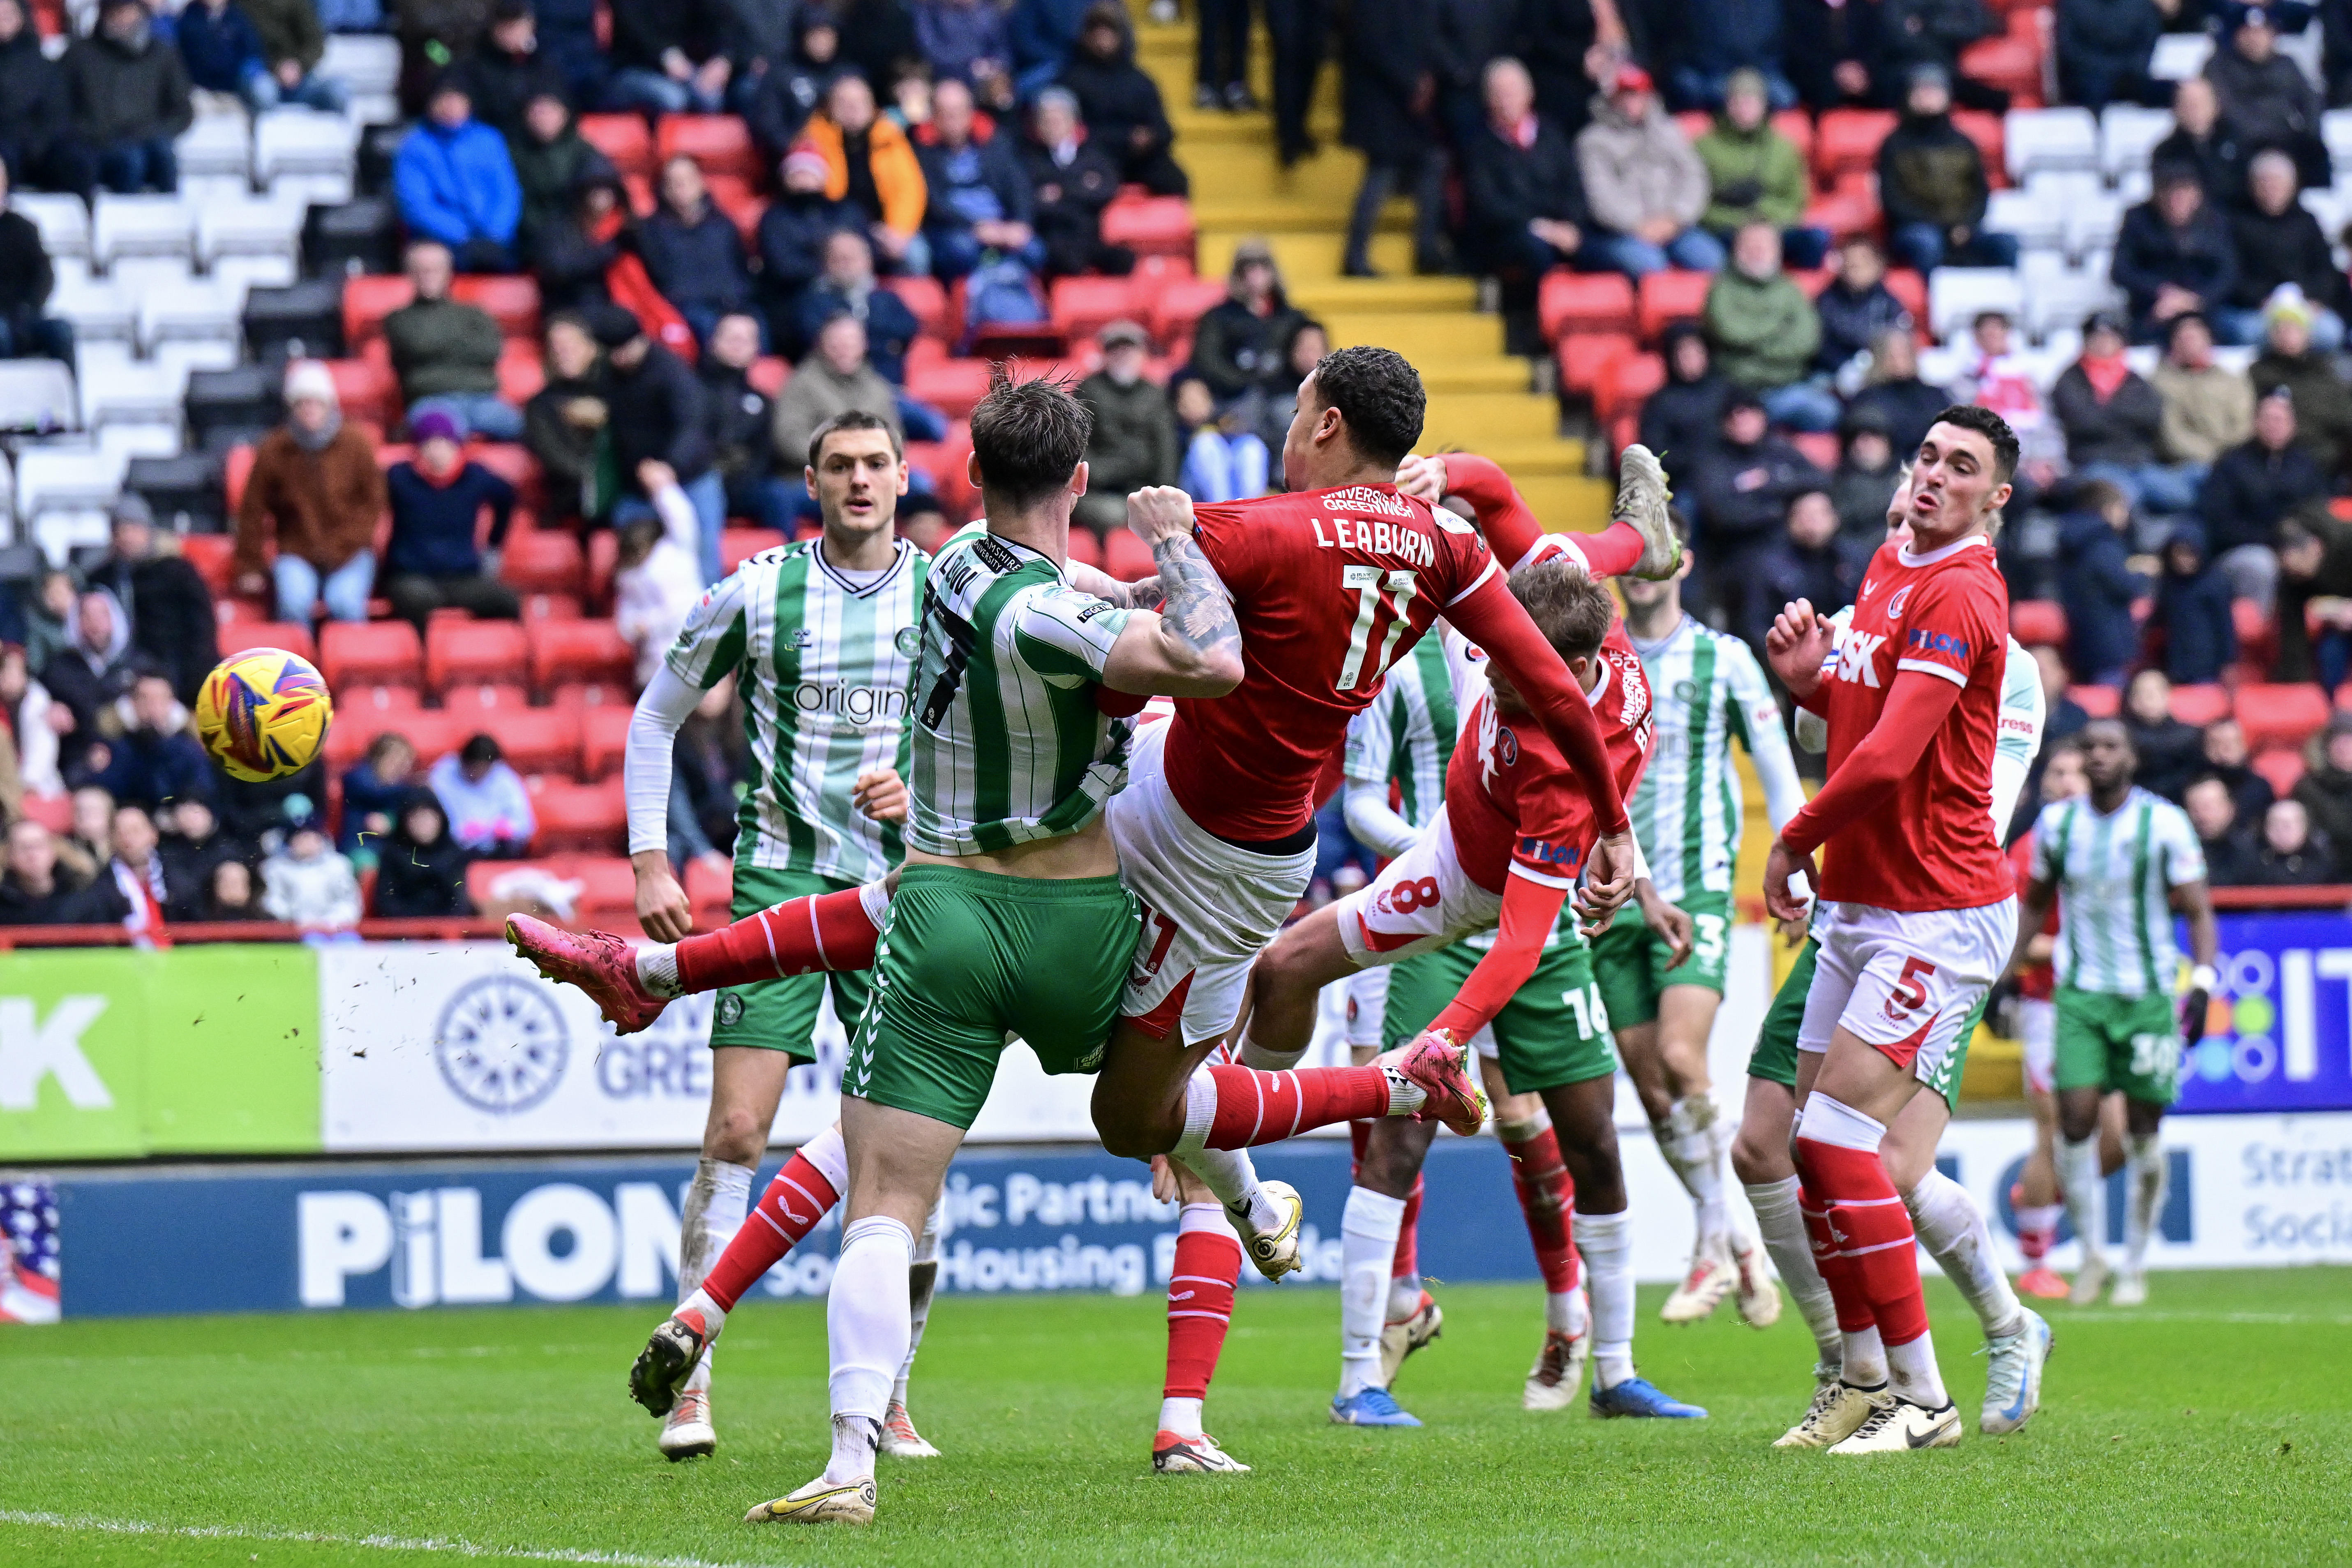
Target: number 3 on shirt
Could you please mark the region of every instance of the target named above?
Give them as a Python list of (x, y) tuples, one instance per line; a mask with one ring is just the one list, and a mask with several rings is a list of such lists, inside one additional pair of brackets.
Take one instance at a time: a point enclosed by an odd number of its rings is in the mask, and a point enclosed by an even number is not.
[[(1412, 571), (1385, 569), (1368, 565), (1343, 565), (1342, 588), (1359, 597), (1359, 611), (1351, 628), (1347, 654), (1336, 683), (1336, 689), (1344, 692), (1358, 689), (1362, 683), (1377, 679), (1386, 668), (1409, 622), (1409, 605), (1416, 592), (1415, 575)], [(1393, 620), (1369, 670), (1364, 666), (1382, 588), (1387, 590)]]

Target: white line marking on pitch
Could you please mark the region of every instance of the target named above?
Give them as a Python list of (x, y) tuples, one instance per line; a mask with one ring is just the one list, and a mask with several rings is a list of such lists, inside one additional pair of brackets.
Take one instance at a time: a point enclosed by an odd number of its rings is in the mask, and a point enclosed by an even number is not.
[(652, 1557), (627, 1553), (479, 1545), (457, 1539), (398, 1537), (386, 1535), (349, 1536), (320, 1532), (263, 1530), (234, 1526), (172, 1526), (135, 1521), (121, 1521), (36, 1511), (0, 1510), (0, 1524), (18, 1524), (74, 1531), (146, 1536), (321, 1544), (377, 1550), (446, 1553), (463, 1557), (600, 1565), (604, 1568), (760, 1568), (752, 1564), (718, 1563), (689, 1557)]

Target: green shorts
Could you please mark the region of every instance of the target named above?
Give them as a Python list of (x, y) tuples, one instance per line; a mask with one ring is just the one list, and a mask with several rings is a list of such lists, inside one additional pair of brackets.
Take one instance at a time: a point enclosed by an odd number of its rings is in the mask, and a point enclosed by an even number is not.
[(2158, 992), (2135, 998), (2059, 986), (2055, 995), (2054, 1086), (2060, 1091), (2086, 1088), (2122, 1092), (2131, 1100), (2168, 1107), (2177, 1098), (2182, 1045), (2172, 999)]
[(1140, 929), (1140, 905), (1116, 878), (1027, 879), (950, 867), (906, 866), (877, 945), (873, 998), (854, 1037), (841, 1092), (969, 1129), (986, 1101), (1008, 1034), (1024, 1038), (1047, 1073), (1089, 1073), (1099, 1069)]
[[(1580, 943), (1563, 942), (1543, 957), (1532, 976), (1493, 1019), (1490, 1028), (1507, 1084), (1513, 1095), (1534, 1092), (1612, 1075), (1617, 1070), (1608, 1015), (1593, 976), (1590, 954)], [(1454, 998), (1483, 953), (1463, 942), (1403, 961), (1392, 970), (1383, 1023), (1384, 1046), (1391, 1049), (1418, 1035)]]
[[(831, 987), (835, 1016), (845, 1032), (854, 1034), (864, 1013), (871, 986), (868, 971), (787, 976), (719, 990), (714, 1002), (710, 1047), (747, 1047), (782, 1050), (798, 1066), (815, 1060), (813, 1037), (825, 988)], [(751, 867), (739, 861), (734, 871), (731, 914), (738, 921), (790, 899), (837, 891), (855, 884), (806, 872)]]
[(1672, 985), (1701, 985), (1721, 995), (1725, 990), (1733, 902), (1729, 894), (1702, 892), (1689, 895), (1681, 906), (1694, 921), (1693, 955), (1677, 967), (1667, 969), (1672, 949), (1666, 940), (1647, 930), (1639, 910), (1630, 901), (1620, 910), (1612, 926), (1591, 944), (1591, 966), (1614, 1026), (1621, 1029), (1655, 1021), (1662, 990)]
[[(1790, 973), (1775, 994), (1751, 1055), (1747, 1075), (1780, 1084), (1793, 1091), (1797, 1083), (1798, 1041), (1815, 971), (1818, 943), (1809, 936)], [(1982, 1021), (1990, 997), (1989, 992), (1962, 1026), (1937, 1075), (1926, 1085), (1945, 1098), (1948, 1106), (1957, 1111), (1966, 1057), (1974, 1034)]]

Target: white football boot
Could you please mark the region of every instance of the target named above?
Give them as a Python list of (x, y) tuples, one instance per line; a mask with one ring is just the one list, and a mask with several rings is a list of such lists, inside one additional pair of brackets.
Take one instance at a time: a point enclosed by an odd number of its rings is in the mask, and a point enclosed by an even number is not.
[(1701, 1255), (1695, 1257), (1687, 1273), (1664, 1302), (1661, 1311), (1662, 1321), (1677, 1324), (1699, 1321), (1709, 1316), (1741, 1282), (1740, 1269), (1729, 1260)]
[(667, 1459), (675, 1462), (710, 1455), (716, 1448), (716, 1436), (710, 1411), (709, 1395), (706, 1390), (690, 1389), (680, 1394), (665, 1418), (657, 1440), (658, 1449)]
[(1851, 1436), (1829, 1448), (1832, 1455), (1847, 1456), (1904, 1452), (1958, 1446), (1964, 1431), (1956, 1405), (1948, 1402), (1940, 1410), (1929, 1410), (1883, 1389), (1864, 1395), (1872, 1407), (1868, 1415)]
[(1780, 1448), (1828, 1448), (1850, 1436), (1872, 1415), (1871, 1393), (1844, 1383), (1834, 1373), (1817, 1364), (1815, 1391), (1805, 1415), (1772, 1445)]
[(1248, 1259), (1268, 1281), (1274, 1281), (1302, 1268), (1299, 1236), (1303, 1214), (1303, 1201), (1297, 1190), (1286, 1183), (1269, 1179), (1260, 1184), (1260, 1191), (1283, 1216), (1282, 1224), (1273, 1232), (1259, 1232), (1251, 1222), (1247, 1205), (1228, 1205), (1226, 1212), (1239, 1236)]

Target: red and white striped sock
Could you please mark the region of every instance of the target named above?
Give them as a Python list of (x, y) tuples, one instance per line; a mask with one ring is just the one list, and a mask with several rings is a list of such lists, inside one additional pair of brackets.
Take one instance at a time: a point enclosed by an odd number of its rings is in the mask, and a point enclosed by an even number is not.
[(846, 1184), (845, 1152), (838, 1128), (829, 1128), (792, 1156), (772, 1182), (702, 1281), (701, 1289), (722, 1311), (731, 1310), (744, 1294), (805, 1237), (835, 1206)]
[(1238, 1066), (1211, 1065), (1196, 1072), (1188, 1084), (1186, 1126), (1176, 1149), (1241, 1149), (1285, 1140), (1310, 1130), (1341, 1121), (1402, 1113), (1420, 1108), (1422, 1090), (1377, 1065), (1261, 1071)]
[(1220, 1205), (1213, 1203), (1186, 1204), (1181, 1211), (1168, 1296), (1168, 1349), (1160, 1430), (1187, 1438), (1201, 1436), (1202, 1405), (1228, 1331), (1243, 1256), (1238, 1237)]
[(1916, 1235), (1909, 1214), (1878, 1155), (1885, 1125), (1817, 1090), (1809, 1100), (1799, 1127), (1794, 1152), (1806, 1194), (1822, 1201), (1805, 1203), (1818, 1260), (1832, 1252), (1838, 1269), (1825, 1259), (1822, 1270), (1838, 1304), (1841, 1324), (1851, 1333), (1864, 1311), (1874, 1325), (1899, 1394), (1935, 1409), (1947, 1402), (1928, 1337), (1929, 1323), (1916, 1266)]
[(862, 970), (873, 965), (886, 900), (877, 884), (788, 900), (710, 932), (688, 937), (674, 947), (675, 992), (656, 989), (647, 959), (640, 958), (640, 974), (657, 994), (690, 994), (817, 972)]
[(1580, 1283), (1580, 1271), (1570, 1221), (1575, 1194), (1548, 1112), (1532, 1121), (1496, 1125), (1497, 1137), (1510, 1159), (1513, 1182), (1550, 1302), (1561, 1305), (1549, 1313), (1551, 1318), (1572, 1316), (1562, 1299), (1572, 1297)]

